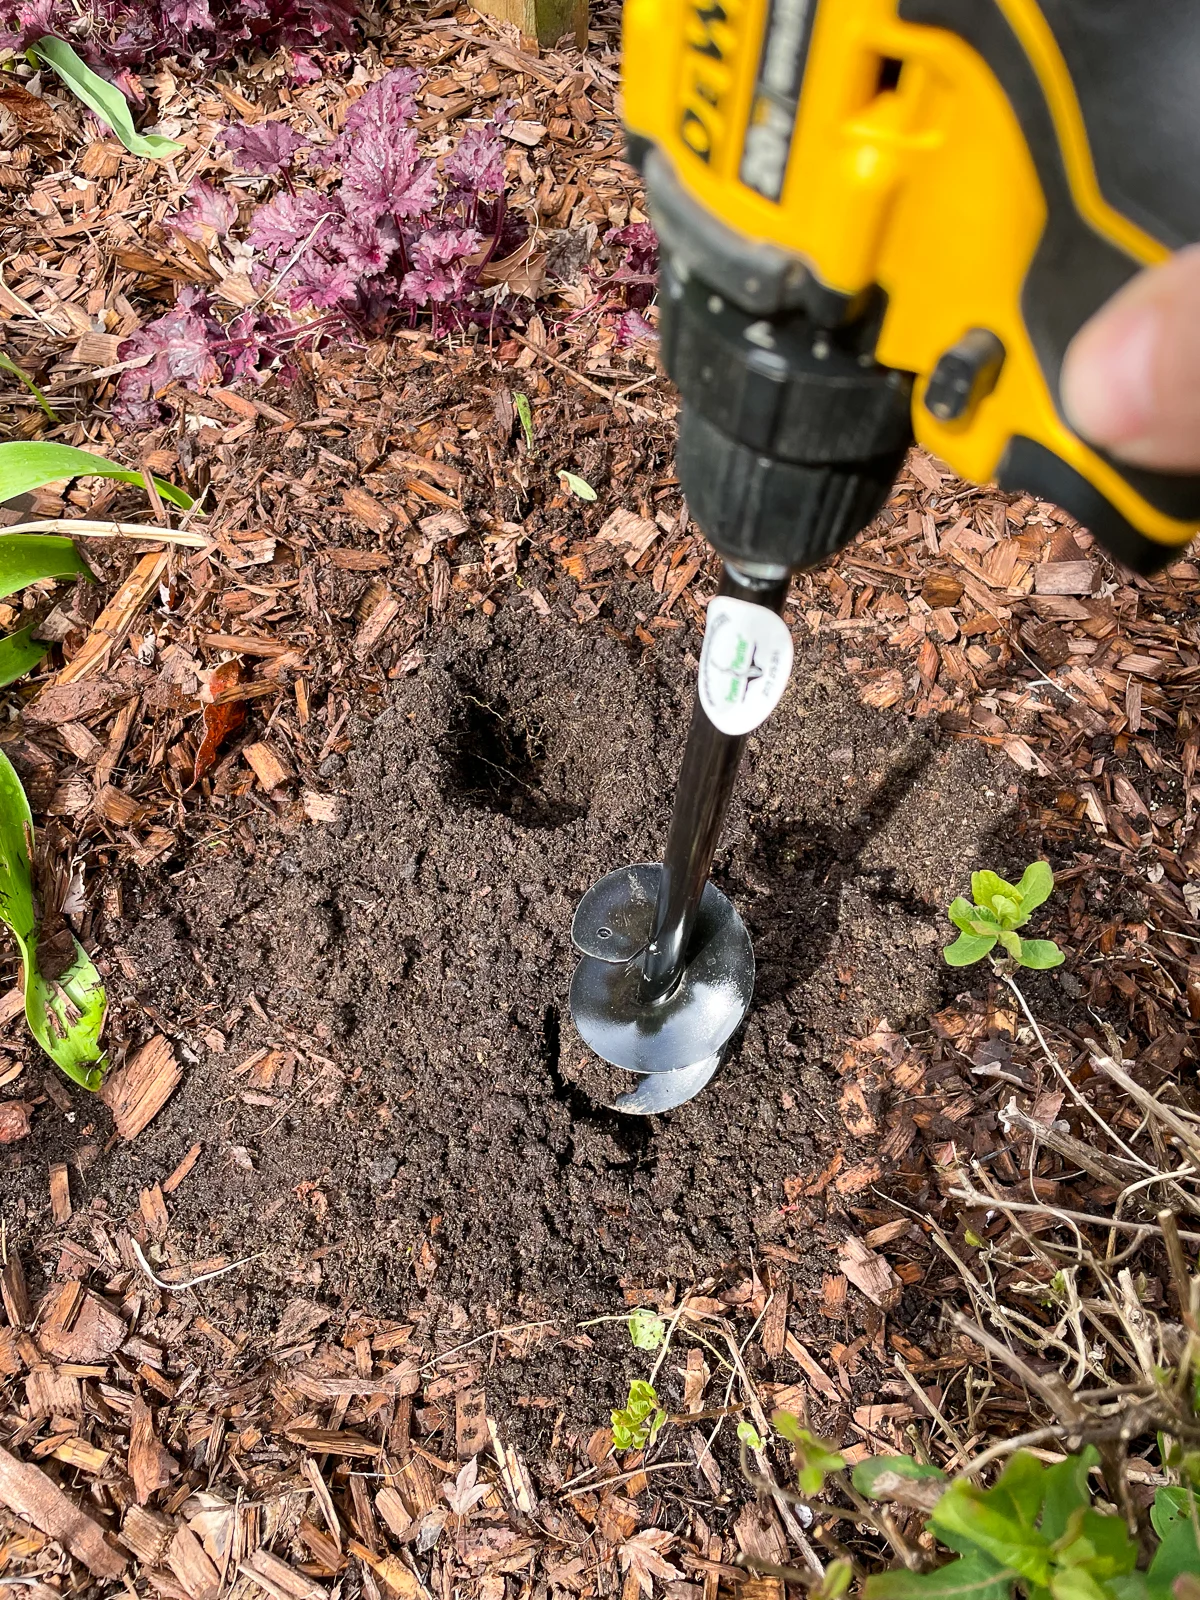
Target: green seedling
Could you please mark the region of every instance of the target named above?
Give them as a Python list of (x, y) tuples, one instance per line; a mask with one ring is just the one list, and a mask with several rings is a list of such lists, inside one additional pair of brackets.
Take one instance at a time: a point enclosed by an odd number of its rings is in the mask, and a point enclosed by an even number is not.
[(63, 40), (52, 36), (43, 36), (27, 51), (31, 58), (48, 66), (57, 74), (77, 98), (114, 132), (125, 148), (133, 154), (154, 159), (164, 159), (183, 151), (184, 145), (158, 135), (143, 135), (135, 129), (128, 101), (116, 86), (104, 80), (84, 63), (71, 46)]
[(643, 1449), (652, 1443), (666, 1420), (666, 1413), (661, 1407), (654, 1385), (641, 1380), (631, 1382), (626, 1409), (611, 1412), (612, 1431), (614, 1447), (618, 1450)]
[(577, 497), (587, 502), (594, 502), (597, 498), (597, 492), (584, 478), (565, 470), (560, 470), (558, 476), (568, 490)]
[(1032, 911), (1045, 902), (1053, 890), (1054, 880), (1051, 869), (1045, 861), (1036, 861), (1027, 867), (1018, 885), (1011, 885), (991, 870), (972, 873), (972, 892), (974, 903), (958, 896), (948, 907), (948, 917), (961, 930), (958, 938), (943, 950), (944, 960), (954, 968), (971, 965), (990, 953), (997, 944), (1017, 966), (1040, 970), (1056, 967), (1064, 961), (1064, 954), (1053, 941), (1022, 939), (1015, 930), (1028, 923)]
[(993, 1487), (984, 1490), (966, 1479), (946, 1480), (942, 1474), (902, 1457), (872, 1459), (854, 1468), (853, 1487), (868, 1500), (921, 1504), (899, 1481), (916, 1477), (934, 1480), (928, 1485), (936, 1496), (927, 1515), (927, 1527), (957, 1558), (931, 1572), (893, 1571), (866, 1579), (865, 1600), (942, 1600), (954, 1594), (977, 1600), (1014, 1600), (1018, 1594), (1033, 1600), (1177, 1600), (1177, 1579), (1200, 1571), (1195, 1498), (1192, 1488), (1173, 1486), (1158, 1489), (1149, 1517), (1158, 1542), (1144, 1571), (1138, 1571), (1139, 1550), (1121, 1515), (1095, 1509), (1087, 1482), (1100, 1457), (1091, 1445), (1048, 1468), (1027, 1451), (1017, 1451)]
[(820, 1493), (830, 1475), (843, 1471), (847, 1464), (844, 1457), (836, 1451), (832, 1445), (816, 1437), (791, 1413), (780, 1411), (773, 1414), (772, 1421), (777, 1431), (793, 1445), (798, 1485), (803, 1495), (810, 1496)]
[(747, 1420), (743, 1420), (738, 1423), (736, 1435), (740, 1443), (747, 1445), (751, 1449), (760, 1450), (764, 1449), (764, 1442), (753, 1423)]
[(40, 407), (50, 421), (55, 422), (59, 420), (44, 394), (23, 369), (4, 352), (0, 350), (0, 369), (7, 372), (18, 379), (32, 394)]
[(527, 396), (520, 392), (514, 392), (512, 397), (515, 409), (523, 430), (529, 456), (534, 456), (536, 452), (531, 407)]
[(666, 1324), (663, 1318), (651, 1312), (638, 1309), (628, 1318), (628, 1327), (632, 1343), (636, 1348), (652, 1351), (656, 1350), (662, 1345), (666, 1331)]

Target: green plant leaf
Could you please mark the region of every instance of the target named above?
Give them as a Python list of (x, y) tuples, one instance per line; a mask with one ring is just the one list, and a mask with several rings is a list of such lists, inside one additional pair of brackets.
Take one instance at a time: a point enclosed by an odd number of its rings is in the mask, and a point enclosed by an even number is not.
[(1049, 1542), (1035, 1525), (1045, 1496), (1044, 1468), (1026, 1452), (1017, 1452), (994, 1487), (983, 1492), (962, 1479), (954, 1482), (931, 1512), (928, 1525), (944, 1543), (962, 1554), (982, 1552), (1035, 1585), (1047, 1586), (1056, 1563)]
[(106, 1064), (98, 1043), (106, 1008), (106, 996), (98, 971), (76, 939), (71, 964), (53, 980), (43, 978), (37, 964), (37, 929), (32, 890), (31, 850), (33, 839), (32, 815), (19, 778), (5, 755), (0, 751), (0, 918), (10, 927), (21, 951), (23, 966), (26, 1017), (31, 1030), (40, 1045), (69, 1077), (87, 1089), (99, 1089)]
[(828, 1475), (846, 1468), (846, 1459), (827, 1442), (815, 1436), (790, 1413), (776, 1412), (772, 1419), (780, 1433), (794, 1445), (798, 1472), (798, 1484), (803, 1494), (812, 1495), (820, 1492)]
[(135, 128), (128, 102), (120, 90), (87, 67), (70, 45), (61, 39), (46, 35), (31, 46), (33, 53), (54, 70), (72, 92), (113, 130), (127, 150), (136, 155), (157, 159), (169, 157), (183, 150), (184, 146), (177, 142), (157, 135), (142, 135)]
[(1047, 862), (1040, 860), (1032, 863), (1025, 869), (1017, 889), (1023, 911), (1027, 914), (1045, 902), (1053, 891), (1054, 883), (1053, 872)]
[(0, 368), (14, 376), (32, 393), (43, 412), (53, 423), (60, 420), (40, 388), (33, 381), (8, 355), (0, 350)]
[(1167, 1588), (1180, 1576), (1200, 1573), (1200, 1544), (1197, 1540), (1193, 1493), (1185, 1486), (1158, 1489), (1151, 1511), (1151, 1523), (1161, 1542), (1147, 1573), (1149, 1583)]
[(1009, 931), (1029, 919), (1024, 916), (1018, 899), (998, 893), (992, 897), (992, 909), (1000, 921), (1002, 927)]
[(81, 577), (93, 580), (93, 576), (71, 539), (52, 535), (18, 534), (2, 534), (0, 538), (0, 600), (31, 584), (42, 580)]
[(1066, 1533), (1071, 1515), (1076, 1511), (1089, 1505), (1088, 1473), (1099, 1462), (1099, 1454), (1094, 1446), (1088, 1445), (1084, 1450), (1047, 1469), (1045, 1473), (1045, 1495), (1041, 1529), (1048, 1539), (1055, 1542)]
[(530, 457), (535, 454), (535, 443), (531, 407), (527, 396), (520, 392), (513, 392), (513, 402), (518, 417), (521, 423)]
[(764, 1443), (753, 1423), (747, 1420), (743, 1420), (738, 1423), (736, 1432), (738, 1440), (753, 1449), (759, 1450), (763, 1448)]
[[(75, 477), (97, 476), (132, 484), (144, 484), (142, 474), (124, 468), (111, 460), (74, 447), (44, 442), (12, 441), (0, 444), (0, 502), (43, 486), (48, 483)], [(192, 497), (183, 490), (157, 477), (154, 482), (162, 498), (184, 510), (193, 504)]]
[(1017, 961), (1021, 958), (1022, 940), (1018, 934), (1008, 929), (1003, 929), (998, 936), (1000, 944), (1007, 954)]
[(943, 949), (943, 956), (948, 965), (955, 967), (963, 967), (974, 963), (983, 958), (995, 946), (997, 935), (982, 936), (964, 932), (951, 944)]
[(923, 1575), (901, 1569), (868, 1577), (864, 1589), (865, 1600), (1012, 1600), (1016, 1575), (982, 1554), (972, 1554)]
[(5, 686), (33, 669), (48, 651), (50, 644), (33, 639), (34, 622), (0, 640), (0, 687)]
[(824, 1579), (819, 1587), (811, 1592), (817, 1600), (839, 1600), (848, 1592), (854, 1576), (854, 1570), (850, 1561), (839, 1556), (829, 1563)]
[(632, 1343), (635, 1347), (650, 1351), (657, 1350), (665, 1338), (666, 1324), (663, 1318), (651, 1312), (638, 1309), (628, 1318), (628, 1327)]
[(560, 470), (558, 476), (572, 493), (584, 501), (593, 502), (597, 499), (597, 492), (584, 478), (565, 470)]
[(964, 932), (976, 932), (974, 925), (979, 915), (977, 908), (969, 901), (960, 895), (954, 899), (947, 909), (947, 915), (954, 925)]
[(990, 870), (973, 872), (971, 881), (972, 895), (976, 904), (993, 910), (993, 899), (997, 894), (1015, 900), (1017, 889)]
[(1020, 950), (1016, 957), (1021, 966), (1036, 970), (1045, 970), (1059, 966), (1065, 959), (1064, 953), (1054, 941), (1021, 939)]
[(852, 1474), (852, 1483), (858, 1492), (868, 1498), (875, 1498), (875, 1487), (880, 1479), (892, 1476), (916, 1480), (932, 1480), (947, 1482), (946, 1474), (932, 1464), (918, 1462), (913, 1457), (901, 1456), (874, 1456), (855, 1465)]

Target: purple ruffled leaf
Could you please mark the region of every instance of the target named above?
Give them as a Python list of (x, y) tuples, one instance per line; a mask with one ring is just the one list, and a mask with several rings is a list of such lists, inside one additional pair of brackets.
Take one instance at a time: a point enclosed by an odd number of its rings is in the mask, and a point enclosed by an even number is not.
[(388, 215), (397, 220), (407, 220), (427, 214), (436, 205), (439, 195), (436, 169), (433, 162), (419, 157), (417, 136), (414, 129), (396, 126), (384, 129), (367, 125), (354, 135), (349, 152), (342, 157), (342, 192), (348, 209), (373, 219)]
[(268, 54), (280, 46), (301, 51), (317, 45), (350, 46), (354, 41), (353, 22), (359, 10), (357, 0), (0, 0), (0, 44), (21, 50), (48, 33), (70, 41), (88, 64), (108, 77), (168, 54), (207, 66), (230, 58), (237, 52), (253, 45)]
[(323, 231), (327, 230), (333, 220), (344, 218), (344, 210), (338, 197), (311, 190), (300, 194), (282, 192), (256, 210), (247, 234), (247, 242), (266, 259), (267, 265), (273, 265), (281, 258), (286, 261), (295, 251), (304, 254), (313, 249)]
[(278, 176), (290, 169), (296, 152), (309, 147), (310, 141), (281, 121), (266, 121), (256, 124), (243, 124), (225, 129), (222, 141), (241, 171), (269, 176)]
[(147, 365), (121, 373), (113, 405), (113, 417), (130, 427), (153, 425), (161, 419), (162, 409), (155, 397), (166, 385), (178, 380), (191, 390), (199, 390), (222, 377), (215, 352), (224, 340), (224, 330), (210, 315), (207, 295), (199, 288), (184, 289), (172, 310), (136, 332), (118, 346), (118, 360), (126, 361), (149, 355), (151, 359)]
[(494, 127), (486, 125), (466, 131), (444, 163), (444, 175), (456, 189), (471, 197), (500, 194), (505, 184), (505, 148)]
[(656, 329), (636, 310), (629, 310), (617, 318), (615, 325), (615, 335), (618, 346), (627, 347), (648, 340), (654, 340), (658, 337)]
[(420, 75), (410, 68), (395, 68), (374, 84), (347, 110), (344, 125), (346, 135), (353, 135), (363, 132), (387, 132), (408, 122), (416, 110), (415, 94), (420, 85)]
[(206, 243), (208, 234), (224, 238), (237, 216), (237, 205), (231, 197), (202, 180), (194, 180), (187, 191), (187, 197), (191, 203), (168, 221), (170, 225), (194, 240)]
[(621, 248), (625, 251), (624, 267), (634, 275), (651, 274), (657, 271), (658, 261), (658, 241), (653, 229), (648, 223), (634, 223), (618, 229), (609, 230), (604, 236), (604, 244)]
[(401, 282), (401, 294), (411, 303), (420, 306), (430, 303), (444, 303), (461, 297), (472, 269), (468, 259), (480, 246), (481, 237), (476, 230), (468, 228), (446, 228), (426, 232), (417, 239), (412, 251), (412, 266)]

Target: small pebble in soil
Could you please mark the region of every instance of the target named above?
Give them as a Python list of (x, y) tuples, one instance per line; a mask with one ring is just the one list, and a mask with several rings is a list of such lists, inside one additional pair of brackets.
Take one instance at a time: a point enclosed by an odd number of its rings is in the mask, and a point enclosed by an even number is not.
[(394, 1178), (398, 1170), (398, 1158), (392, 1154), (384, 1154), (373, 1159), (370, 1163), (368, 1169), (369, 1179), (373, 1187), (382, 1187)]

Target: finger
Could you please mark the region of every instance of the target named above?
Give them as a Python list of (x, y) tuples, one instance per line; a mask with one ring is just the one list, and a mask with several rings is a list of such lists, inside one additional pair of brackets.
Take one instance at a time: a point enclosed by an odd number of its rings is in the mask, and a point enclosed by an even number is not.
[(1200, 471), (1200, 244), (1181, 251), (1163, 265), (1142, 271), (1078, 332), (1067, 351), (1061, 378), (1061, 395), (1066, 415), (1081, 437), (1131, 464), (1175, 472)]

